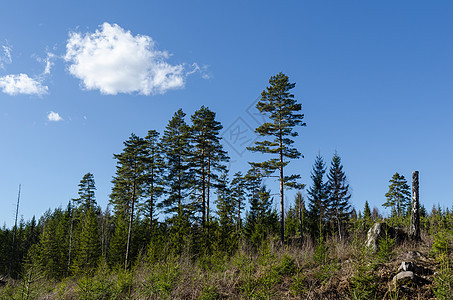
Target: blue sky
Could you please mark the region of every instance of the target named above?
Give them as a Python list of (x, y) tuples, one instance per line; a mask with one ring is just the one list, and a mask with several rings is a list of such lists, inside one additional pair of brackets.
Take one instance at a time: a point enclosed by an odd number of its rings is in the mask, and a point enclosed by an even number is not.
[[(26, 221), (35, 215), (39, 218), (46, 209), (65, 205), (77, 195), (77, 186), (84, 173), (94, 172), (99, 205), (106, 207), (115, 169), (113, 154), (122, 152), (123, 142), (133, 132), (143, 137), (150, 128), (161, 132), (175, 111), (182, 108), (189, 116), (202, 105), (210, 107), (224, 126), (225, 146), (231, 157), (231, 171), (244, 170), (252, 156), (242, 150), (255, 137), (251, 130), (261, 122), (254, 114), (253, 103), (267, 85), (270, 76), (283, 71), (297, 87), (292, 91), (301, 103), (307, 126), (301, 129), (295, 144), (305, 157), (291, 163), (289, 170), (301, 174), (303, 183), (310, 184), (310, 172), (318, 150), (329, 165), (335, 149), (339, 152), (352, 189), (352, 202), (357, 210), (363, 210), (365, 199), (381, 210), (390, 177), (397, 171), (410, 180), (412, 170), (420, 170), (420, 200), (429, 210), (435, 203), (451, 207), (453, 201), (449, 188), (453, 180), (452, 138), (453, 120), (453, 35), (453, 3), (446, 1), (247, 1), (116, 1), (8, 1), (3, 3), (0, 15), (0, 134), (3, 145), (0, 149), (1, 170), (0, 177), (1, 224), (13, 225), (18, 185), (23, 184), (20, 212)], [(231, 135), (231, 130), (240, 128), (243, 133), (240, 139)], [(294, 192), (287, 192), (287, 204), (292, 201)]]

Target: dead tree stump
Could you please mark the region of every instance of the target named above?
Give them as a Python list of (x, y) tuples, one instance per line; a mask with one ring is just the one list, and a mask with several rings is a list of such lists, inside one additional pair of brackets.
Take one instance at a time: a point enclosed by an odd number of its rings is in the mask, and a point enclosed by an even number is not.
[(415, 242), (417, 242), (421, 240), (420, 235), (420, 227), (419, 204), (419, 172), (417, 171), (413, 171), (412, 176), (412, 202), (411, 215), (409, 233), (410, 239)]

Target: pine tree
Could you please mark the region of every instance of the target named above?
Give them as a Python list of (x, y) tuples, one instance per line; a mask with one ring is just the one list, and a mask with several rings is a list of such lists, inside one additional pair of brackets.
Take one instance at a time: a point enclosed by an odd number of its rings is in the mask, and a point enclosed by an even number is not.
[(236, 231), (239, 236), (241, 234), (242, 226), (242, 221), (241, 216), (245, 206), (246, 183), (244, 178), (241, 172), (234, 173), (233, 179), (231, 183), (231, 195), (233, 202), (235, 206), (236, 224)]
[(410, 189), (404, 176), (400, 175), (396, 172), (390, 181), (389, 190), (385, 195), (387, 201), (382, 205), (385, 207), (390, 207), (392, 210), (392, 216), (401, 217), (407, 210), (411, 203), (410, 200)]
[(174, 115), (166, 127), (161, 140), (165, 172), (164, 178), (166, 198), (160, 203), (164, 209), (164, 213), (168, 215), (167, 223), (171, 226), (172, 237), (171, 237), (176, 254), (181, 252), (184, 242), (184, 237), (187, 235), (190, 228), (189, 218), (193, 218), (194, 212), (200, 211), (200, 207), (195, 203), (185, 203), (190, 192), (190, 188), (193, 184), (194, 177), (190, 168), (191, 154), (190, 144), (189, 144), (191, 132), (190, 128), (184, 120), (185, 114), (180, 108)]
[(349, 185), (347, 182), (346, 176), (343, 170), (340, 156), (335, 151), (327, 177), (328, 179), (327, 185), (328, 199), (328, 206), (327, 215), (336, 225), (340, 240), (342, 240), (343, 234), (343, 226), (349, 219), (351, 211), (351, 206), (349, 200), (351, 197), (349, 190)]
[(144, 215), (145, 219), (148, 223), (148, 236), (151, 238), (157, 226), (156, 212), (158, 204), (158, 199), (164, 194), (163, 172), (164, 170), (162, 148), (159, 141), (159, 133), (154, 130), (149, 130), (147, 135), (145, 138), (145, 173), (144, 202), (139, 206)]
[(309, 205), (308, 203), (309, 211), (308, 215), (309, 221), (310, 234), (313, 240), (321, 238), (323, 231), (323, 223), (325, 219), (327, 200), (327, 183), (324, 182), (324, 175), (326, 171), (326, 167), (322, 157), (319, 153), (315, 160), (311, 174), (312, 184), (307, 192), (308, 194)]
[(86, 212), (92, 208), (97, 206), (96, 202), (95, 193), (96, 188), (95, 186), (94, 175), (91, 173), (86, 173), (83, 177), (79, 184), (79, 189), (78, 193), (79, 197), (73, 200), (75, 203), (81, 205), (82, 208), (84, 212)]
[(133, 133), (130, 138), (124, 142), (125, 147), (121, 154), (115, 154), (114, 157), (117, 161), (116, 174), (112, 181), (113, 185), (112, 192), (110, 196), (110, 203), (113, 204), (117, 220), (123, 219), (123, 221), (128, 220), (128, 224), (126, 248), (124, 264), (126, 269), (129, 266), (133, 226), (135, 215), (135, 206), (145, 195), (144, 185), (146, 178), (145, 170), (146, 152), (146, 144), (144, 140)]
[(295, 87), (295, 83), (290, 83), (287, 75), (280, 73), (271, 77), (269, 81), (270, 86), (261, 93), (261, 97), (256, 106), (260, 112), (266, 114), (270, 121), (263, 124), (255, 130), (260, 136), (274, 138), (255, 142), (255, 147), (248, 147), (249, 150), (273, 155), (277, 158), (273, 158), (261, 163), (254, 163), (254, 165), (263, 168), (270, 174), (278, 170), (279, 174), (280, 190), (280, 234), (281, 242), (284, 243), (284, 187), (295, 188), (302, 188), (301, 184), (296, 183), (296, 179), (300, 178), (300, 175), (296, 175), (284, 176), (284, 167), (288, 165), (290, 159), (296, 159), (301, 157), (301, 153), (291, 145), (295, 142), (291, 138), (298, 136), (297, 132), (292, 130), (297, 126), (303, 126), (307, 125), (303, 121), (304, 115), (299, 113), (301, 110), (301, 104), (297, 103), (290, 91)]
[(195, 183), (195, 187), (198, 191), (196, 198), (200, 198), (202, 214), (201, 223), (204, 229), (209, 222), (210, 204), (210, 187), (214, 185), (218, 180), (218, 172), (225, 170), (224, 162), (229, 160), (220, 142), (221, 137), (218, 135), (223, 127), (219, 122), (215, 120), (215, 113), (203, 106), (191, 116), (192, 123), (191, 132), (191, 138), (194, 150), (192, 153), (192, 165), (196, 178)]

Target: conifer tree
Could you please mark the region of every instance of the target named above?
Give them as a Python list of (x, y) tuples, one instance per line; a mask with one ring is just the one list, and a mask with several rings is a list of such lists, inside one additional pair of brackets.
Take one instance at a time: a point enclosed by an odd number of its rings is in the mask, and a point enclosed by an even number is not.
[(312, 184), (307, 192), (308, 194), (309, 205), (308, 203), (309, 211), (309, 222), (310, 234), (313, 240), (317, 238), (321, 238), (323, 231), (323, 223), (325, 219), (326, 215), (327, 203), (327, 184), (324, 180), (324, 175), (326, 171), (326, 167), (322, 156), (318, 154), (315, 160), (311, 174)]
[(95, 210), (92, 206), (86, 213), (82, 221), (80, 234), (76, 258), (75, 263), (75, 268), (77, 272), (84, 271), (94, 271), (95, 268), (101, 255), (101, 243), (99, 229)]
[(263, 185), (259, 186), (259, 191), (257, 197), (250, 198), (250, 211), (247, 213), (244, 231), (246, 236), (250, 239), (252, 245), (257, 246), (266, 238), (267, 234), (272, 232), (278, 219), (276, 213), (273, 213), (272, 208), (273, 199), (270, 195), (270, 191)]
[(145, 138), (145, 173), (144, 202), (140, 205), (148, 224), (148, 232), (149, 238), (153, 234), (157, 224), (156, 215), (158, 200), (164, 193), (163, 173), (164, 171), (162, 149), (159, 139), (159, 133), (155, 130), (149, 130), (147, 135)]
[(255, 142), (255, 146), (248, 148), (249, 150), (273, 155), (275, 157), (263, 162), (253, 164), (264, 169), (270, 174), (278, 171), (279, 175), (280, 191), (280, 234), (281, 242), (284, 243), (284, 187), (295, 188), (302, 188), (302, 185), (295, 182), (301, 175), (284, 175), (284, 167), (288, 165), (290, 159), (296, 159), (301, 157), (301, 153), (291, 145), (295, 142), (291, 139), (295, 137), (299, 134), (293, 129), (297, 126), (303, 126), (307, 125), (303, 121), (304, 115), (299, 113), (301, 110), (301, 104), (297, 103), (290, 91), (295, 87), (295, 83), (290, 83), (287, 75), (280, 73), (271, 77), (269, 81), (269, 86), (261, 93), (261, 97), (256, 106), (258, 110), (269, 118), (269, 121), (256, 128), (256, 132), (261, 136), (269, 138), (264, 140)]
[(335, 151), (327, 177), (328, 179), (327, 185), (328, 199), (328, 206), (327, 215), (336, 225), (338, 231), (339, 239), (342, 240), (343, 234), (343, 226), (349, 219), (351, 212), (351, 206), (349, 201), (351, 197), (349, 190), (349, 185), (341, 163), (341, 159), (337, 152)]
[(209, 222), (210, 204), (210, 187), (214, 185), (218, 180), (218, 173), (225, 169), (224, 163), (229, 159), (220, 142), (221, 138), (219, 134), (223, 127), (219, 122), (215, 120), (215, 113), (210, 110), (203, 106), (191, 116), (192, 123), (191, 132), (191, 138), (194, 150), (192, 153), (192, 165), (196, 178), (195, 183), (195, 187), (198, 191), (198, 195), (195, 195), (200, 199), (202, 212), (201, 223), (204, 229)]
[(371, 221), (371, 211), (367, 200), (365, 203), (364, 212), (364, 216), (363, 216), (366, 221)]
[(241, 216), (245, 206), (246, 185), (245, 180), (241, 172), (234, 173), (233, 179), (231, 183), (231, 196), (233, 201), (235, 205), (236, 225), (236, 231), (239, 236), (241, 233), (242, 225), (242, 221)]
[(101, 254), (101, 242), (96, 213), (98, 209), (95, 196), (95, 183), (93, 173), (88, 173), (84, 175), (79, 184), (79, 190), (78, 192), (79, 198), (73, 199), (73, 204), (79, 204), (79, 207), (74, 206), (71, 221), (69, 251), (69, 266), (74, 268), (75, 272), (86, 271), (94, 269)]
[[(144, 140), (133, 133), (130, 138), (124, 142), (125, 146), (122, 153), (113, 155), (117, 161), (116, 174), (112, 181), (113, 185), (112, 192), (110, 196), (110, 203), (113, 204), (117, 222), (127, 222), (127, 238), (124, 264), (126, 269), (128, 266), (131, 247), (132, 235), (132, 231), (135, 215), (135, 206), (145, 195), (144, 183), (146, 179), (145, 169), (146, 151), (146, 144)], [(115, 235), (122, 234), (122, 232), (115, 231)]]
[(216, 236), (217, 238), (218, 249), (231, 254), (236, 247), (237, 243), (237, 239), (235, 231), (235, 204), (231, 195), (231, 192), (227, 175), (227, 172), (224, 172), (219, 179), (219, 186), (216, 192), (217, 196), (216, 204), (218, 217), (219, 225)]
[(387, 201), (382, 205), (385, 207), (390, 207), (392, 210), (392, 216), (401, 217), (407, 210), (410, 205), (410, 195), (411, 195), (409, 186), (404, 176), (400, 175), (396, 172), (390, 181), (389, 190), (385, 195)]
[(190, 127), (186, 123), (184, 118), (186, 114), (180, 108), (169, 122), (164, 131), (161, 141), (162, 144), (165, 173), (164, 178), (166, 198), (160, 203), (164, 209), (164, 213), (170, 217), (166, 221), (171, 225), (172, 235), (172, 239), (177, 253), (181, 251), (184, 242), (184, 238), (187, 234), (189, 229), (189, 218), (193, 218), (194, 211), (199, 211), (198, 203), (186, 203), (186, 200), (190, 193), (190, 188), (193, 184), (193, 178), (190, 167), (191, 151), (189, 142), (191, 133)]
[(43, 226), (43, 230), (39, 240), (37, 259), (40, 266), (45, 270), (45, 274), (50, 278), (61, 279), (68, 275), (68, 260), (69, 238), (67, 233), (69, 228), (72, 208), (68, 204), (68, 209), (62, 210), (60, 207), (53, 212), (47, 211), (40, 221)]
[(371, 212), (368, 201), (365, 202), (365, 203), (363, 219), (364, 219), (364, 224), (367, 226), (364, 228), (368, 229), (368, 228), (371, 224), (372, 219), (371, 218)]
[(306, 225), (306, 211), (304, 198), (301, 192), (300, 191), (296, 193), (295, 200), (295, 210), (298, 215), (299, 227), (300, 236), (301, 242), (303, 242), (304, 236), (304, 232)]
[(83, 211), (86, 212), (92, 208), (97, 206), (95, 196), (95, 192), (96, 188), (95, 186), (94, 175), (91, 173), (86, 173), (81, 180), (79, 184), (79, 188), (78, 193), (79, 197), (73, 200), (75, 203), (81, 205)]

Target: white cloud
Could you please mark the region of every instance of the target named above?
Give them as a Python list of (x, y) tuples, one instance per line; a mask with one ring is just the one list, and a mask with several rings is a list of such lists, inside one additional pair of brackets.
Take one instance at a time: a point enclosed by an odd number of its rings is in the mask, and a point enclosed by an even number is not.
[(193, 69), (187, 72), (186, 71), (186, 76), (191, 75), (198, 72), (201, 73), (202, 78), (205, 79), (210, 79), (211, 77), (212, 76), (207, 73), (208, 66), (202, 66), (200, 69), (200, 67), (195, 61), (191, 66), (192, 68)]
[(89, 90), (98, 90), (103, 94), (131, 93), (136, 92), (146, 95), (153, 94), (162, 94), (171, 89), (183, 88), (185, 84), (185, 79), (189, 74), (185, 73), (183, 65), (172, 65), (167, 62), (169, 55), (166, 51), (159, 51), (151, 37), (144, 35), (134, 35), (115, 24), (104, 23), (93, 33), (70, 33), (66, 48), (65, 60), (70, 63), (69, 72), (82, 81), (84, 87)]
[(46, 59), (44, 60), (46, 64), (44, 69), (43, 74), (46, 75), (50, 74), (51, 69), (54, 64), (52, 60), (56, 56), (53, 53), (49, 52), (48, 51)]
[(40, 81), (31, 78), (26, 74), (16, 74), (8, 75), (0, 77), (0, 89), (5, 93), (11, 95), (25, 94), (28, 95), (42, 95), (47, 93), (48, 87), (43, 85)]
[(0, 54), (0, 69), (4, 69), (4, 64), (9, 64), (12, 62), (12, 58), (11, 54), (12, 48), (8, 46), (2, 45), (2, 52), (4, 52)]
[(63, 120), (63, 119), (59, 114), (59, 113), (51, 111), (47, 116), (48, 120), (54, 122), (64, 121)]

